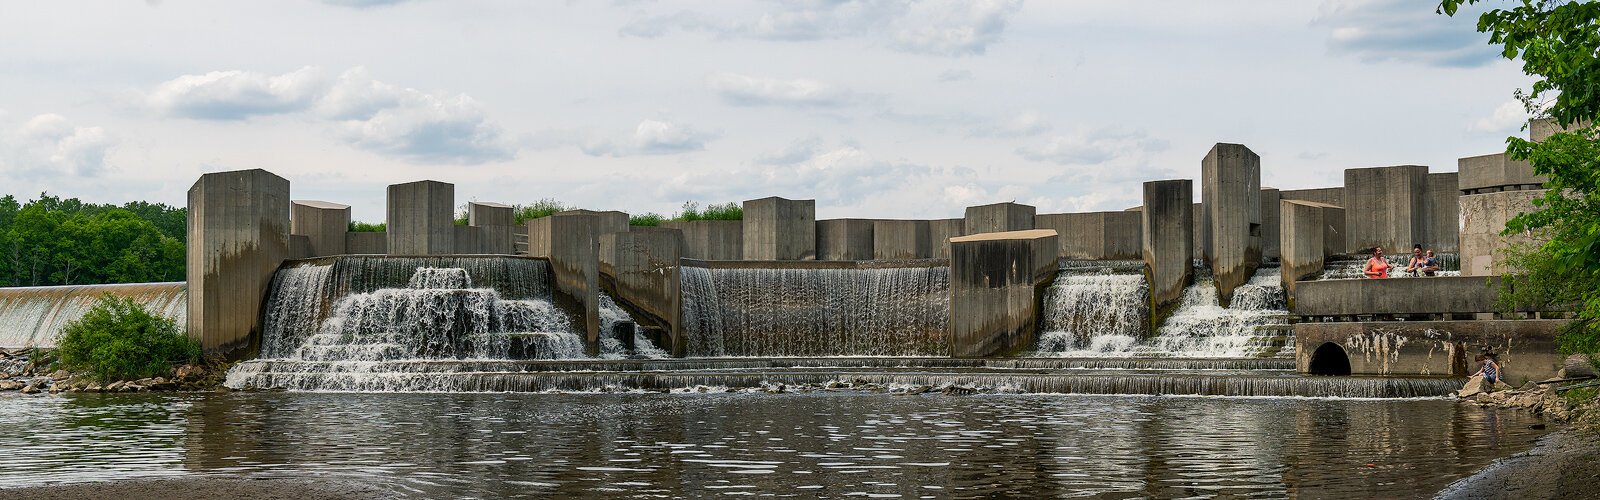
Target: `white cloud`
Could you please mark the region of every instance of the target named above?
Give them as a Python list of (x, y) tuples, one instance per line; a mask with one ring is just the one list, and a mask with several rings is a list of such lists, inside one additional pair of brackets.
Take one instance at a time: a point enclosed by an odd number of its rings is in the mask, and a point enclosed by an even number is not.
[(144, 96), (144, 104), (158, 113), (168, 116), (206, 120), (241, 120), (255, 116), (298, 112), (307, 109), (326, 91), (328, 79), (325, 72), (316, 67), (305, 67), (293, 72), (275, 76), (254, 72), (232, 70), (211, 72), (197, 75), (184, 75), (158, 85)]
[(655, 120), (644, 120), (637, 125), (631, 135), (616, 137), (594, 137), (580, 144), (580, 149), (586, 154), (593, 156), (605, 156), (618, 157), (638, 155), (654, 155), (675, 154), (703, 150), (706, 143), (716, 138), (719, 134), (698, 130), (689, 125)]
[(1038, 111), (1028, 110), (1019, 113), (997, 124), (975, 128), (969, 132), (969, 136), (980, 137), (1004, 137), (1009, 138), (1035, 136), (1049, 131), (1053, 128)]
[(1488, 35), (1474, 31), (1481, 7), (1465, 6), (1453, 17), (1435, 13), (1437, 2), (1419, 2), (1412, 0), (1330, 0), (1323, 3), (1313, 24), (1330, 28), (1327, 42), (1330, 52), (1353, 55), (1366, 62), (1392, 61), (1451, 67), (1468, 67), (1486, 65), (1499, 58), (1498, 50), (1487, 44)]
[(1119, 158), (1138, 158), (1148, 154), (1165, 150), (1168, 146), (1167, 141), (1149, 137), (1143, 131), (1135, 130), (1079, 128), (1065, 135), (1054, 135), (1044, 146), (1019, 148), (1015, 151), (1019, 156), (1032, 161), (1051, 162), (1063, 165), (1101, 165)]
[(726, 103), (739, 106), (761, 106), (832, 107), (847, 104), (857, 97), (852, 92), (823, 82), (809, 79), (787, 80), (757, 77), (724, 72), (707, 75), (706, 86)]
[(955, 70), (953, 69), (942, 72), (936, 77), (936, 81), (943, 83), (947, 83), (973, 80), (974, 74), (968, 70)]
[(1525, 106), (1521, 101), (1512, 100), (1500, 104), (1489, 116), (1481, 117), (1470, 126), (1471, 130), (1481, 132), (1508, 132), (1519, 130), (1529, 119)]
[(84, 177), (97, 177), (106, 170), (105, 156), (117, 142), (100, 127), (78, 127), (64, 117), (56, 114), (42, 114), (34, 117), (6, 137), (0, 137), (0, 173), (19, 178), (43, 177), (48, 178), (66, 174)]
[(981, 0), (974, 2), (947, 0), (908, 2), (897, 0), (812, 0), (773, 2), (770, 9), (753, 16), (730, 18), (687, 10), (670, 14), (650, 16), (631, 22), (620, 29), (622, 35), (650, 38), (665, 36), (673, 31), (706, 32), (722, 38), (752, 39), (776, 41), (808, 41), (853, 38), (869, 38), (881, 41), (890, 48), (904, 52), (952, 57), (983, 54), (989, 46), (1000, 40), (1008, 21), (1020, 8), (1021, 0)]

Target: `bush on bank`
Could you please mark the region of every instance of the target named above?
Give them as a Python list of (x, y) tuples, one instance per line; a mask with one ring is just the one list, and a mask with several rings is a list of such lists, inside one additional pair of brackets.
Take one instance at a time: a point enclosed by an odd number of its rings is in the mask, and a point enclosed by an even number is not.
[(70, 371), (86, 373), (99, 381), (130, 380), (157, 376), (166, 373), (175, 365), (199, 362), (201, 351), (199, 343), (185, 335), (173, 320), (152, 313), (130, 299), (116, 297), (106, 294), (81, 318), (66, 325), (57, 349), (61, 367)]

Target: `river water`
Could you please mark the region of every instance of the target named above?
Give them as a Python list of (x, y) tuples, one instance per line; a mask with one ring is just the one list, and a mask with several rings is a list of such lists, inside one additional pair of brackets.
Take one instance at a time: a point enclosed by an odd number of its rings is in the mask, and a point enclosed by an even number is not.
[(1498, 458), (1526, 450), (1543, 431), (1530, 428), (1540, 420), (1524, 412), (1483, 409), (1443, 399), (1341, 399), (1054, 395), (905, 396), (848, 392), (793, 394), (610, 394), (240, 393), (24, 396), (0, 393), (0, 487), (181, 475), (275, 475), (355, 478), (408, 497), (698, 497), (728, 495), (809, 497), (1220, 497), (1385, 498), (1426, 496)]

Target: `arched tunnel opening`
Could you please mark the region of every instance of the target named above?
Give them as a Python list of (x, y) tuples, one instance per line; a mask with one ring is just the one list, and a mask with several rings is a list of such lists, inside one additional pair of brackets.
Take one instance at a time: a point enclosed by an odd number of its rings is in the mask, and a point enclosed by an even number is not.
[(1348, 356), (1342, 347), (1332, 342), (1325, 342), (1313, 352), (1309, 364), (1308, 373), (1315, 375), (1331, 375), (1346, 376), (1351, 374), (1351, 366)]

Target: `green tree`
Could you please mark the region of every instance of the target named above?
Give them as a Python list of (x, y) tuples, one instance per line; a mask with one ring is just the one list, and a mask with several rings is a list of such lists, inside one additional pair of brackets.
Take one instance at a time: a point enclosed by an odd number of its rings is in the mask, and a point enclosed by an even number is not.
[[(1522, 60), (1524, 72), (1535, 79), (1531, 89), (1515, 91), (1532, 117), (1549, 117), (1566, 130), (1537, 143), (1514, 137), (1508, 139), (1508, 157), (1530, 162), (1535, 172), (1548, 178), (1546, 194), (1534, 201), (1536, 210), (1517, 216), (1507, 224), (1506, 233), (1535, 233), (1546, 242), (1516, 254), (1510, 263), (1519, 271), (1506, 280), (1506, 304), (1529, 303), (1572, 304), (1577, 310), (1577, 319), (1561, 335), (1562, 350), (1569, 352), (1600, 352), (1600, 134), (1594, 126), (1600, 116), (1600, 3), (1589, 1), (1551, 0), (1517, 0), (1508, 2), (1509, 8), (1488, 10), (1479, 16), (1477, 30), (1489, 34), (1489, 43), (1503, 45), (1502, 55), (1509, 60)], [(1437, 11), (1453, 17), (1464, 4), (1494, 3), (1483, 0), (1444, 0)]]

